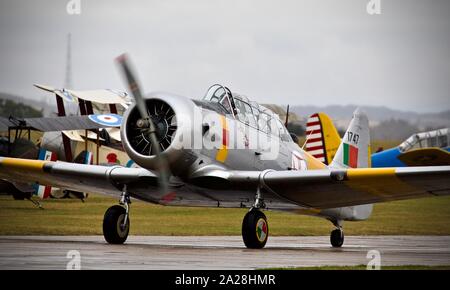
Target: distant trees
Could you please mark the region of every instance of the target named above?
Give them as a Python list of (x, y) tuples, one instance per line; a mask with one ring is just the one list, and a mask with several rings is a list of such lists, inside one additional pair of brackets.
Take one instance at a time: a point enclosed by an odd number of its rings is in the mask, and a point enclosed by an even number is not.
[(28, 118), (41, 117), (43, 116), (42, 111), (43, 110), (37, 110), (30, 106), (26, 105), (22, 103), (17, 103), (15, 102), (10, 100), (0, 99), (0, 116), (8, 118), (9, 116), (13, 116), (19, 118)]
[(371, 140), (403, 140), (416, 133), (420, 132), (419, 128), (412, 124), (407, 121), (398, 119), (392, 119), (386, 120), (381, 122), (377, 125), (371, 128)]

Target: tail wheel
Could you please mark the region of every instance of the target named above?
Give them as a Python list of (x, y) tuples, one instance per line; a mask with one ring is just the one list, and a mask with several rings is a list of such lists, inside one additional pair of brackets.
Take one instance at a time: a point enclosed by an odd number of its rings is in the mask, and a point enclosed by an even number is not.
[(247, 248), (256, 249), (260, 249), (264, 247), (267, 241), (269, 235), (269, 231), (268, 224), (266, 217), (260, 210), (252, 209), (245, 215), (242, 226), (242, 235), (244, 243)]
[(118, 205), (114, 205), (107, 210), (104, 216), (103, 225), (103, 234), (106, 241), (111, 244), (123, 244), (126, 240), (128, 236), (130, 225), (130, 220), (128, 216), (126, 223), (124, 224), (125, 217), (126, 215), (126, 211), (124, 207)]
[(343, 229), (336, 229), (331, 232), (330, 239), (331, 245), (334, 247), (340, 247), (343, 245), (344, 241), (344, 232), (341, 230)]

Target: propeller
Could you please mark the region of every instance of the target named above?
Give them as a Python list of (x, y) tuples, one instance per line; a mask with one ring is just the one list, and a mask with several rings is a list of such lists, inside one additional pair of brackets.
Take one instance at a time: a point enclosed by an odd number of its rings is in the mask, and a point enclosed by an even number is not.
[(149, 155), (155, 154), (155, 157), (157, 161), (157, 170), (159, 174), (159, 183), (161, 191), (164, 196), (168, 191), (168, 178), (170, 174), (167, 159), (161, 154), (160, 145), (157, 136), (155, 126), (150, 115), (144, 99), (142, 96), (140, 88), (137, 79), (135, 78), (126, 54), (122, 54), (116, 59), (121, 68), (129, 89), (139, 111), (141, 118), (137, 121), (136, 125), (140, 128), (142, 133), (146, 134), (149, 138), (152, 147), (149, 151)]

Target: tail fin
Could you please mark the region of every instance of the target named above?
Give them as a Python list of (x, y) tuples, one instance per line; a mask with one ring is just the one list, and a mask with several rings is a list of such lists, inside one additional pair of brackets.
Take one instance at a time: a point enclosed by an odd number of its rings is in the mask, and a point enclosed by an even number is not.
[[(44, 199), (49, 198), (52, 192), (52, 188), (53, 187), (49, 186), (40, 185), (36, 183), (37, 184), (33, 184), (33, 187), (35, 191), (34, 194), (39, 196), (42, 199)], [(57, 160), (57, 156), (55, 152), (48, 151), (42, 148), (40, 148), (38, 156), (38, 160), (55, 161)]]
[(74, 160), (73, 162), (75, 163), (91, 165), (93, 164), (93, 156), (92, 152), (83, 150), (78, 155)]
[(370, 158), (370, 139), (368, 117), (357, 108), (353, 114), (353, 117), (334, 158), (330, 165), (331, 167), (340, 168), (366, 168), (371, 167)]
[(339, 135), (332, 121), (329, 116), (324, 113), (317, 113), (312, 115), (311, 115), (307, 121), (306, 134), (307, 139), (305, 146), (305, 151), (309, 153), (317, 159), (322, 162), (326, 164), (330, 164), (333, 159), (340, 144), (341, 140)]

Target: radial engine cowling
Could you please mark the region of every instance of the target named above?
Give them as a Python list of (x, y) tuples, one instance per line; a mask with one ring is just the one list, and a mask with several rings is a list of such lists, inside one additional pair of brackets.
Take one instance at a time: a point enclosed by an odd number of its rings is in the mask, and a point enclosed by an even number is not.
[[(169, 163), (170, 168), (181, 165), (180, 160), (183, 154), (189, 148), (184, 148), (181, 143), (183, 139), (180, 135), (191, 134), (194, 110), (195, 105), (190, 99), (166, 93), (154, 93), (144, 98), (148, 112), (154, 124), (157, 138), (161, 153)], [(142, 167), (149, 169), (157, 169), (157, 163), (155, 154), (155, 150), (152, 146), (148, 133), (148, 128), (145, 122), (142, 118), (134, 102), (125, 112), (121, 129), (121, 135), (123, 146), (129, 157)]]

